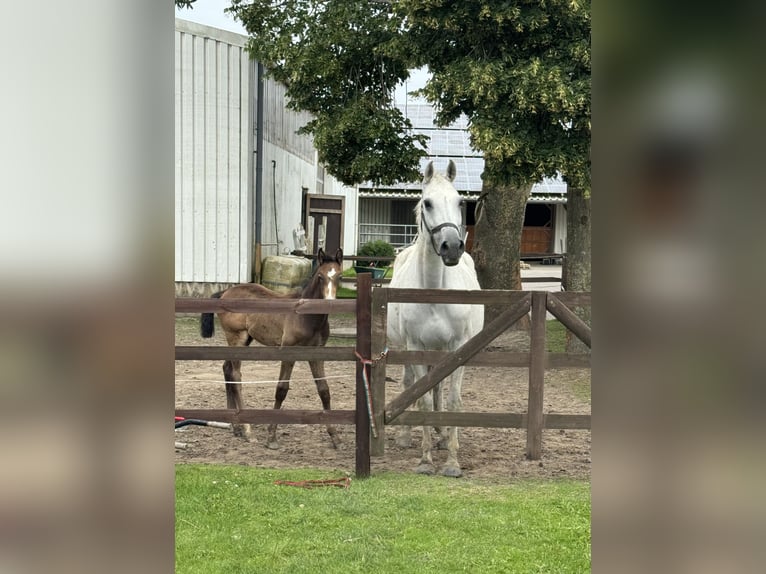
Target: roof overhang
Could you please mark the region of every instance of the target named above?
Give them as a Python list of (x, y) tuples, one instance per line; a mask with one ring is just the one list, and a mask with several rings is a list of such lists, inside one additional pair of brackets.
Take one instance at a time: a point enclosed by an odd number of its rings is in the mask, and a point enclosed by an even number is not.
[[(360, 198), (412, 200), (417, 202), (421, 197), (421, 190), (414, 190), (410, 191), (398, 189), (359, 189), (358, 196)], [(560, 194), (532, 193), (527, 203), (554, 204), (567, 204), (566, 194)], [(460, 196), (469, 201), (476, 201), (480, 198), (480, 193), (470, 192), (459, 192)]]

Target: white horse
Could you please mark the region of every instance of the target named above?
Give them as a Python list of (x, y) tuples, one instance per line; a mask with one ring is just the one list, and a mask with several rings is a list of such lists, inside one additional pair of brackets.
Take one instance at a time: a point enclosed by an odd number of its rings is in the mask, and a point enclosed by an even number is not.
[[(480, 290), (472, 258), (465, 251), (461, 204), (462, 200), (452, 183), (456, 174), (455, 163), (450, 160), (445, 177), (438, 173), (434, 173), (433, 162), (429, 163), (424, 173), (422, 197), (416, 208), (418, 235), (413, 245), (406, 248), (396, 257), (390, 286), (395, 288), (452, 289)], [(403, 303), (390, 305), (388, 319), (388, 339), (391, 345), (409, 350), (441, 350), (454, 351), (483, 328), (483, 306), (454, 304), (421, 304)], [(460, 477), (462, 473), (457, 457), (459, 445), (457, 427), (448, 427), (441, 438), (440, 447), (445, 443), (449, 454), (442, 473), (447, 476)], [(460, 367), (449, 378), (446, 409), (457, 412), (462, 409), (461, 388), (464, 368)], [(422, 458), (415, 472), (433, 475), (434, 469), (431, 451), (431, 427), (423, 426)], [(441, 381), (433, 391), (425, 394), (417, 403), (421, 411), (441, 410)], [(403, 383), (405, 389), (427, 373), (427, 365), (406, 365), (404, 371)], [(410, 427), (402, 426), (396, 441), (397, 445), (407, 447), (411, 444)]]

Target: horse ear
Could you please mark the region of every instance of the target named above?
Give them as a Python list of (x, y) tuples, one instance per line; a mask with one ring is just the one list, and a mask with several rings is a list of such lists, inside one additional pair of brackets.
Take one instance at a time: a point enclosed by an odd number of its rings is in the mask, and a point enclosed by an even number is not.
[(317, 253), (317, 259), (318, 265), (322, 265), (325, 261), (326, 257), (324, 250), (320, 248)]
[(423, 183), (426, 184), (431, 180), (434, 172), (433, 163), (433, 161), (430, 161), (425, 169)]
[(455, 179), (456, 175), (456, 166), (453, 160), (450, 160), (447, 169), (446, 176), (447, 174), (447, 179), (451, 182)]
[(343, 254), (342, 249), (339, 248), (336, 252), (335, 257), (335, 261), (340, 265), (342, 265), (343, 259)]

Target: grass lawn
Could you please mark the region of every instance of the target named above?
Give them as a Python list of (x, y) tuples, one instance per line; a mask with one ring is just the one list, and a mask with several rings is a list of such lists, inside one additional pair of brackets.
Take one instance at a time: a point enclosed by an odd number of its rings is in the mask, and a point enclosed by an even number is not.
[(298, 480), (340, 477), (331, 473), (308, 470), (269, 470), (241, 467), (178, 465), (176, 469), (176, 572), (185, 574), (242, 573), (451, 573), (581, 573), (590, 572), (590, 485), (579, 481), (521, 481), (503, 486), (486, 482), (386, 473), (364, 480), (353, 480), (350, 489), (327, 487), (310, 490), (273, 484), (275, 480)]

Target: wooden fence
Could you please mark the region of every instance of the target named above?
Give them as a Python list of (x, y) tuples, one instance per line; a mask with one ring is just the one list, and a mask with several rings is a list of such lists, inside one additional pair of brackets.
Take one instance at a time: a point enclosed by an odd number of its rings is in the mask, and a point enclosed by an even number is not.
[[(485, 290), (471, 291), (372, 288), (371, 275), (362, 273), (358, 278), (357, 300), (295, 300), (275, 301), (203, 299), (175, 299), (175, 313), (196, 313), (221, 311), (317, 314), (356, 313), (357, 335), (355, 347), (265, 347), (175, 346), (175, 360), (299, 360), (352, 361), (356, 363), (356, 398), (354, 410), (315, 411), (280, 409), (176, 409), (176, 416), (234, 423), (270, 424), (354, 424), (356, 428), (356, 476), (363, 477), (370, 475), (370, 455), (383, 455), (385, 425), (466, 426), (527, 429), (526, 455), (531, 459), (540, 459), (543, 429), (590, 429), (590, 414), (543, 414), (544, 374), (546, 368), (590, 368), (590, 354), (547, 353), (545, 346), (546, 311), (550, 312), (590, 348), (591, 330), (569, 307), (590, 305), (590, 293), (558, 293)], [(386, 350), (387, 304), (395, 302), (456, 303), (506, 305), (507, 309), (456, 352)], [(524, 367), (529, 369), (529, 392), (527, 413), (417, 412), (404, 410), (443, 378), (460, 365)], [(432, 364), (430, 372), (410, 388), (386, 404), (385, 388), (386, 364)], [(525, 352), (490, 352), (481, 350), (519, 319), (531, 311), (530, 351)], [(376, 438), (371, 437), (364, 372), (365, 367), (358, 355), (368, 360), (376, 357), (371, 366), (371, 394), (373, 421), (379, 431)]]
[[(543, 414), (544, 378), (545, 368), (590, 368), (590, 354), (548, 353), (545, 346), (546, 312), (550, 312), (590, 348), (592, 330), (568, 306), (590, 306), (590, 293), (559, 293), (485, 290), (478, 291), (401, 289), (375, 289), (372, 296), (373, 312), (372, 355), (380, 358), (372, 367), (372, 378), (374, 423), (378, 429), (388, 425), (466, 426), (527, 429), (526, 456), (534, 461), (541, 456), (543, 429), (590, 429), (591, 420), (590, 414)], [(506, 310), (484, 327), (482, 331), (455, 352), (435, 351), (386, 351), (387, 308), (389, 303), (411, 303), (416, 302), (506, 305)], [(471, 366), (488, 366), (525, 367), (529, 369), (528, 413), (413, 412), (404, 410), (446, 376), (462, 365)], [(431, 371), (386, 405), (385, 383), (387, 364), (425, 364), (433, 366)], [(526, 352), (490, 352), (481, 350), (531, 310), (530, 350)], [(372, 455), (382, 455), (384, 446), (384, 438), (373, 439)]]

